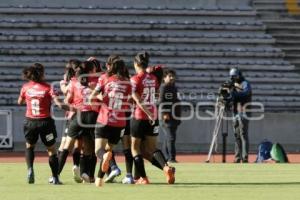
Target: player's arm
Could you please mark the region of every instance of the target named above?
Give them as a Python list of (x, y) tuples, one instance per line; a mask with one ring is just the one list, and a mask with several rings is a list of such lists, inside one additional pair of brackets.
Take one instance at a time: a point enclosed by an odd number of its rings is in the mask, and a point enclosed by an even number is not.
[(18, 103), (18, 105), (26, 104), (25, 103), (25, 92), (23, 86), (20, 92), (20, 95), (19, 95), (17, 103)]
[(145, 107), (138, 93), (134, 92), (133, 94), (132, 92), (132, 97), (135, 102), (137, 106), (141, 108), (143, 112), (145, 112), (148, 117), (152, 122), (153, 124), (155, 121), (153, 115), (147, 108), (148, 107)]
[(56, 96), (54, 97), (53, 98), (53, 102), (61, 109), (66, 110), (70, 110), (70, 107), (67, 105), (63, 103), (65, 102), (63, 102)]
[(25, 104), (25, 99), (20, 95), (18, 99), (18, 102), (16, 102), (20, 105)]
[(68, 90), (68, 84), (65, 80), (61, 80), (63, 81), (60, 81), (60, 88), (64, 95), (66, 95), (66, 94)]
[(102, 93), (103, 85), (101, 81), (99, 81), (101, 82), (97, 84), (88, 98), (88, 102), (91, 106), (93, 103), (93, 99), (97, 98), (97, 100), (98, 98), (101, 102), (103, 98)]
[(88, 98), (88, 104), (91, 105), (93, 104), (93, 99), (98, 98), (99, 100), (99, 97), (98, 97), (100, 94), (100, 92), (95, 88), (92, 92)]
[(64, 100), (65, 105), (66, 104), (70, 104), (72, 101), (74, 96), (72, 91), (68, 91)]

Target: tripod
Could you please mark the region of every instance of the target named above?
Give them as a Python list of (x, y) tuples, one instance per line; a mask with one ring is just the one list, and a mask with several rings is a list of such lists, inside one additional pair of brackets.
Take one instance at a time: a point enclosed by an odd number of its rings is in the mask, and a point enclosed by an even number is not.
[(214, 147), (217, 148), (217, 137), (220, 131), (220, 127), (222, 131), (222, 140), (223, 144), (222, 153), (222, 162), (225, 163), (226, 161), (226, 141), (228, 134), (228, 120), (226, 120), (226, 123), (224, 123), (224, 116), (227, 118), (228, 116), (229, 106), (227, 101), (220, 101), (220, 99), (218, 99), (216, 108), (217, 108), (216, 112), (217, 114), (217, 118), (215, 124), (214, 130), (213, 131), (213, 135), (209, 150), (208, 155), (206, 162), (208, 163), (210, 160), (213, 150)]

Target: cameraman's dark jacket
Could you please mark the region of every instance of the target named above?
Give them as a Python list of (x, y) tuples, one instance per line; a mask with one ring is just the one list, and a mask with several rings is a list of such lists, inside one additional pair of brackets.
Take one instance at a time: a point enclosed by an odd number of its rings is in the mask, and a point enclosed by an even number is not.
[(172, 114), (172, 107), (175, 106), (174, 111), (175, 116), (178, 118), (181, 116), (181, 107), (179, 104), (175, 105), (173, 104), (180, 102), (179, 98), (178, 100), (178, 96), (177, 87), (175, 86), (175, 82), (174, 84), (161, 84), (160, 91), (159, 99), (158, 104), (165, 103), (167, 104), (161, 106), (162, 113), (160, 114), (168, 114), (170, 117), (170, 122), (168, 123), (175, 123), (173, 124), (178, 125), (180, 124), (180, 120), (176, 119), (174, 119), (174, 117)]
[(233, 113), (236, 114), (241, 113), (245, 113), (248, 115), (250, 113), (246, 113), (246, 109), (249, 111), (250, 107), (251, 106), (246, 104), (252, 101), (252, 91), (250, 83), (242, 77), (242, 80), (240, 84), (240, 88), (236, 87), (235, 86), (231, 93), (233, 106)]

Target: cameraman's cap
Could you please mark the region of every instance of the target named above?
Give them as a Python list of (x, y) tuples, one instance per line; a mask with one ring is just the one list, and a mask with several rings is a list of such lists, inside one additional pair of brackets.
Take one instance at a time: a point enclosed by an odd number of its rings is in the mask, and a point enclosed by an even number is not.
[(240, 76), (241, 74), (240, 70), (237, 68), (231, 68), (229, 74), (231, 77), (234, 76)]

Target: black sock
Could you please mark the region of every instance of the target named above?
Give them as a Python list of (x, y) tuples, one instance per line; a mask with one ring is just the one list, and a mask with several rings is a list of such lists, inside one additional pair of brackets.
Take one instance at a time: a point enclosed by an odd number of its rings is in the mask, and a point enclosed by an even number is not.
[(159, 163), (158, 163), (156, 159), (155, 160), (153, 156), (151, 161), (152, 165), (162, 170), (163, 170), (163, 169)]
[(84, 173), (89, 174), (89, 157), (91, 156), (87, 155), (81, 155), (80, 160), (80, 174), (82, 175)]
[(145, 179), (146, 175), (144, 164), (144, 161), (141, 155), (138, 155), (133, 158), (134, 160), (135, 165), (139, 174), (143, 179), (144, 177)]
[(59, 150), (58, 149), (57, 156), (59, 158), (61, 153), (63, 152)]
[(139, 173), (135, 164), (134, 162), (134, 171), (133, 178), (136, 180), (140, 178), (141, 177)]
[(165, 168), (163, 167), (167, 165), (167, 162), (163, 154), (160, 150), (156, 150), (153, 154), (152, 160), (151, 163), (161, 169)]
[(60, 174), (63, 169), (64, 166), (66, 162), (69, 152), (67, 149), (64, 149), (61, 153), (58, 159), (59, 163), (59, 167), (58, 174)]
[(103, 172), (102, 171), (102, 166), (101, 168), (103, 160), (102, 158), (100, 161), (100, 165), (97, 177), (102, 179), (104, 177), (105, 173)]
[(95, 154), (94, 154), (90, 156), (89, 159), (90, 166), (89, 177), (93, 178), (95, 176), (94, 173), (95, 175), (95, 170), (97, 162), (97, 156), (96, 158)]
[(58, 158), (56, 154), (55, 154), (49, 157), (49, 165), (51, 169), (52, 173), (52, 176), (56, 178), (58, 177), (58, 164), (59, 166), (58, 162)]
[(80, 162), (81, 152), (80, 154), (80, 149), (76, 148), (73, 150), (73, 155), (72, 153), (73, 157), (73, 165), (79, 166)]
[(130, 149), (126, 149), (123, 151), (125, 158), (126, 170), (127, 174), (132, 174), (133, 162), (133, 157)]
[(32, 147), (28, 148), (26, 148), (25, 153), (26, 162), (28, 170), (29, 168), (33, 168), (33, 164), (35, 156), (34, 152), (34, 148)]

